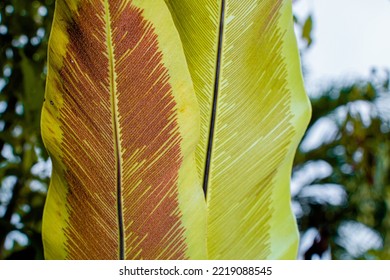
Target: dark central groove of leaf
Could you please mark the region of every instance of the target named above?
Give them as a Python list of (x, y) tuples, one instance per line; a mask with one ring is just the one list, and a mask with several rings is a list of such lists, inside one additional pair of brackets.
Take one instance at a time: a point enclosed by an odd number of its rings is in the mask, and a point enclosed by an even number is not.
[[(117, 213), (118, 217), (119, 239), (119, 259), (123, 261), (125, 257), (124, 250), (124, 225), (123, 220), (122, 197), (122, 179), (121, 181), (122, 173), (122, 166), (120, 148), (120, 139), (118, 131), (118, 120), (116, 104), (115, 99), (115, 79), (113, 74), (115, 70), (114, 59), (114, 55), (113, 50), (109, 48), (109, 54), (110, 76), (110, 91), (112, 95), (113, 112), (114, 134), (114, 138), (116, 155), (117, 187)], [(108, 44), (113, 46), (112, 37), (112, 32), (110, 24), (111, 18), (109, 3), (106, 2), (105, 9), (108, 16), (107, 20), (108, 30)]]
[(117, 155), (117, 159), (118, 157), (117, 164), (117, 179), (118, 177), (117, 186), (117, 194), (118, 214), (119, 234), (119, 243), (120, 241), (119, 248), (119, 256), (121, 260), (125, 260), (124, 253), (124, 232), (122, 206), (122, 201), (121, 196), (122, 198), (121, 181), (121, 167), (120, 154), (118, 150)]
[(217, 101), (219, 90), (219, 85), (221, 62), (222, 48), (224, 25), (225, 4), (225, 0), (222, 0), (221, 5), (220, 22), (219, 29), (218, 44), (216, 64), (215, 83), (214, 85), (213, 100), (210, 127), (209, 138), (206, 159), (204, 176), (203, 187), (205, 197), (207, 197), (207, 193), (209, 178), (211, 158), (215, 126), (216, 115), (217, 107)]

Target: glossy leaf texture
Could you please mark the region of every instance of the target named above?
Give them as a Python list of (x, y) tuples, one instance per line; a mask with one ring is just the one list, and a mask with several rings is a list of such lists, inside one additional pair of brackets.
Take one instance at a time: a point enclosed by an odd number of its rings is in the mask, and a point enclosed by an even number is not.
[(179, 37), (164, 0), (57, 0), (49, 48), (48, 78), (42, 116), (42, 135), (53, 162), (53, 171), (43, 219), (43, 237), (46, 259), (206, 259), (206, 205), (196, 170), (194, 153), (199, 136), (199, 110)]
[(196, 155), (198, 171), (201, 175), (207, 199), (208, 227), (207, 231), (208, 253), (210, 259), (293, 259), (297, 257), (298, 233), (296, 223), (290, 206), (290, 175), (295, 151), (310, 118), (311, 109), (304, 90), (296, 41), (294, 34), (291, 0), (200, 0), (196, 1), (182, 0), (166, 0), (180, 34), (201, 111), (201, 136)]

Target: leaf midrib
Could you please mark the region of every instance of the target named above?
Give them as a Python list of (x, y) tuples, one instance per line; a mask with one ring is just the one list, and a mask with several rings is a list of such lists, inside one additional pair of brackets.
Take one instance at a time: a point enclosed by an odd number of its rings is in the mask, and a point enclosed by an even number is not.
[(119, 244), (119, 260), (125, 260), (124, 252), (125, 248), (124, 241), (124, 231), (123, 216), (122, 189), (121, 182), (122, 172), (121, 153), (120, 155), (121, 147), (119, 130), (118, 119), (118, 100), (116, 95), (115, 70), (115, 63), (112, 39), (111, 19), (109, 5), (108, 0), (105, 0), (104, 3), (105, 9), (105, 13), (107, 41), (107, 47), (109, 62), (109, 68), (110, 90), (112, 108), (113, 122), (114, 154), (115, 152), (116, 172), (117, 209)]
[(221, 2), (220, 21), (218, 35), (218, 41), (216, 61), (216, 69), (215, 73), (214, 86), (212, 106), (210, 122), (209, 136), (208, 141), (204, 174), (203, 189), (206, 199), (207, 195), (209, 179), (211, 160), (211, 156), (213, 147), (214, 134), (217, 109), (217, 103), (219, 91), (220, 77), (221, 67), (222, 49), (224, 28), (225, 6), (225, 0), (222, 0)]

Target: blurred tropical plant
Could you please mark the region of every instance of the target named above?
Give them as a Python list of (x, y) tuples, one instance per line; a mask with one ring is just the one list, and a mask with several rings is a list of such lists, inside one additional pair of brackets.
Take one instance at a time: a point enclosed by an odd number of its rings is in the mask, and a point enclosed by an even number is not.
[[(309, 126), (296, 154), (293, 171), (293, 203), (301, 234), (300, 258), (307, 259), (320, 258), (343, 259), (390, 259), (390, 211), (390, 135), (389, 78), (389, 70), (379, 71), (373, 69), (372, 74), (368, 79), (345, 82), (335, 81), (322, 88), (317, 89), (315, 93), (310, 92), (313, 113)], [(304, 66), (305, 56), (315, 40), (313, 36), (315, 32), (312, 13), (310, 11), (307, 15), (294, 18), (301, 41), (301, 52)], [(304, 67), (304, 74), (308, 72)]]
[[(390, 143), (389, 108), (385, 105), (389, 100), (389, 74), (378, 73), (374, 71), (369, 81), (356, 82), (346, 86), (331, 86), (316, 97), (312, 97), (313, 115), (306, 134), (295, 157), (293, 178), (297, 187), (294, 193), (294, 200), (297, 216), (303, 239), (312, 237), (311, 244), (302, 250), (303, 258), (310, 259), (316, 255), (321, 257), (328, 251), (332, 259), (389, 258), (390, 254)], [(301, 242), (307, 243), (308, 239)]]
[(27, 1), (21, 0), (2, 0), (0, 4), (0, 62), (1, 66), (0, 79), (0, 181), (0, 258), (43, 259), (41, 240), (41, 219), (47, 186), (48, 176), (45, 163), (48, 157), (43, 146), (40, 135), (39, 122), (44, 90), (46, 54), (48, 32), (51, 22), (54, 0)]

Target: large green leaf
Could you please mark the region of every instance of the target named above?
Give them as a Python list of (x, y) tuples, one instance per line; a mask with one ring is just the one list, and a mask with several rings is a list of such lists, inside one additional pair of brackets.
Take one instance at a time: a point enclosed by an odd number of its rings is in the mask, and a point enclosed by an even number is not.
[[(289, 182), (293, 154), (310, 117), (310, 108), (303, 87), (297, 48), (292, 26), (291, 3), (287, 1), (200, 1), (166, 0), (179, 33), (176, 29), (163, 0), (58, 0), (50, 43), (48, 83), (42, 117), (42, 134), (53, 161), (53, 175), (46, 205), (43, 229), (46, 258), (155, 259), (193, 258), (229, 259), (295, 258), (298, 240), (296, 226), (290, 207)], [(206, 196), (205, 201), (198, 176), (202, 181)], [(201, 136), (198, 143), (199, 117)]]
[(43, 219), (43, 239), (46, 258), (63, 259), (206, 259), (206, 218), (204, 197), (196, 172), (194, 153), (199, 133), (199, 111), (179, 37), (163, 0), (122, 0), (57, 0), (55, 15), (49, 46), (49, 67), (46, 93), (42, 116), (42, 135), (53, 162), (53, 171)]
[(293, 31), (293, 22), (290, 0), (221, 0), (217, 1), (201, 0), (196, 1), (166, 0), (180, 34), (201, 110), (201, 137), (196, 156), (198, 169), (203, 181), (203, 187), (207, 195), (208, 217), (208, 252), (211, 259), (263, 259), (296, 258), (298, 238), (295, 220), (291, 211), (289, 185), (292, 161), (298, 143), (310, 119), (310, 107), (303, 86), (297, 47)]

